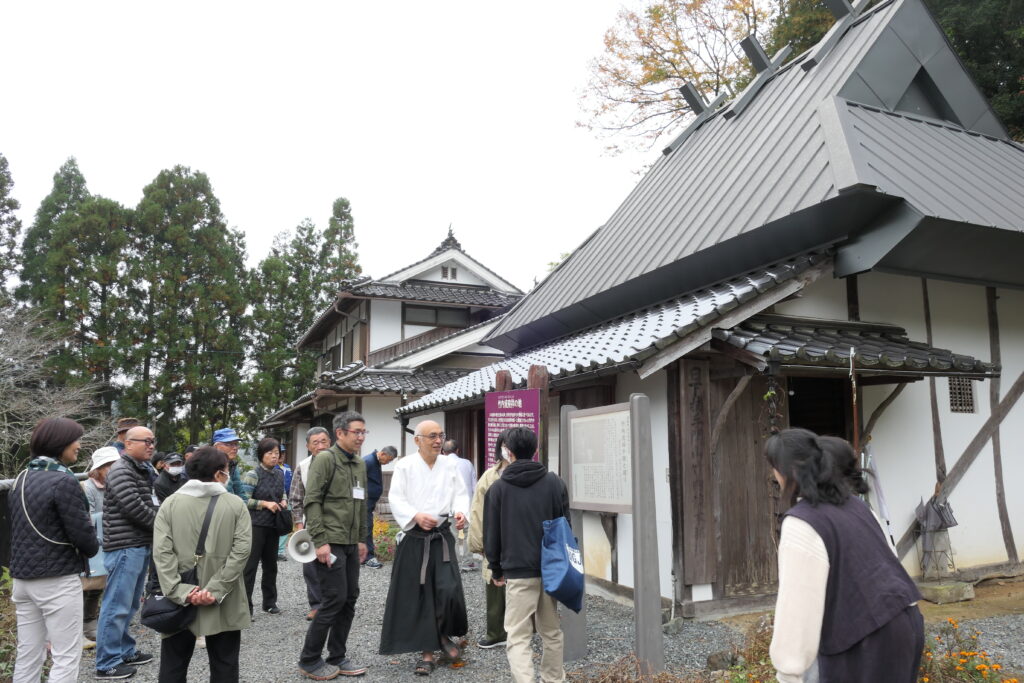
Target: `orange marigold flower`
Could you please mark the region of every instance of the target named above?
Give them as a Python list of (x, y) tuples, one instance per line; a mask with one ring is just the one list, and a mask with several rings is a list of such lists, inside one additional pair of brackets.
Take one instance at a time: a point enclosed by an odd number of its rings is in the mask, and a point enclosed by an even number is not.
[(958, 665), (954, 668), (958, 671), (965, 671), (964, 667)]

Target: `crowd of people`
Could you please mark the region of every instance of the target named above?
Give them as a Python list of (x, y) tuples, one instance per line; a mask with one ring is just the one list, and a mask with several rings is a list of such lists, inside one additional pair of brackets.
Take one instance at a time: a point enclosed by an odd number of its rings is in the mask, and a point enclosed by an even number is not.
[[(231, 428), (216, 430), (210, 443), (156, 459), (154, 432), (134, 419), (119, 420), (114, 444), (95, 450), (81, 486), (70, 469), (78, 460), (84, 428), (65, 417), (42, 420), (31, 434), (29, 464), (10, 485), (12, 596), (19, 630), (14, 682), (39, 681), (49, 652), (51, 681), (77, 681), (83, 648), (95, 647), (97, 680), (126, 679), (156, 657), (138, 649), (130, 627), (146, 592), (195, 609), (195, 617), (185, 629), (163, 635), (159, 656), (159, 681), (185, 681), (195, 648), (206, 648), (212, 681), (238, 681), (241, 633), (253, 620), (256, 572), (262, 567), (261, 609), (278, 615), (276, 576), (282, 540), (290, 531), (306, 530), (316, 554), (303, 568), (309, 606), (307, 631), (298, 656), (298, 674), (315, 681), (366, 674), (369, 669), (350, 652), (347, 641), (358, 603), (360, 567), (380, 568), (373, 551), (373, 511), (383, 492), (382, 468), (397, 456), (390, 446), (359, 456), (369, 432), (361, 414), (346, 412), (334, 417), (332, 434), (320, 426), (306, 432), (307, 455), (292, 472), (280, 464), (281, 444), (271, 437), (258, 441), (255, 466), (240, 474), (238, 434)], [(414, 653), (413, 672), (429, 677), (440, 658), (459, 660), (469, 625), (455, 533), (466, 538), (470, 552), (482, 554), (487, 615), (479, 648), (504, 647), (515, 683), (535, 681), (531, 642), (535, 631), (543, 642), (539, 676), (546, 683), (564, 681), (563, 642), (556, 601), (543, 589), (541, 549), (544, 521), (569, 516), (567, 485), (536, 459), (538, 436), (527, 428), (506, 429), (496, 443), (495, 462), (477, 481), (438, 423), (426, 419), (415, 427), (416, 452), (395, 461), (388, 499), (399, 533), (377, 652), (384, 655)], [(918, 591), (889, 546), (869, 508), (857, 496), (868, 490), (856, 457), (846, 441), (791, 428), (767, 439), (765, 455), (789, 507), (781, 527), (778, 600), (771, 654), (780, 681), (801, 681), (814, 669), (818, 680), (914, 680), (924, 638)]]

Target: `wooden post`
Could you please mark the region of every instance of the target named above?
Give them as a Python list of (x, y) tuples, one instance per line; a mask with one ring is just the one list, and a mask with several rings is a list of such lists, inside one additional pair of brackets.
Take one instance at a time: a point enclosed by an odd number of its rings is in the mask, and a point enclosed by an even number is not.
[(513, 383), (510, 371), (506, 370), (499, 370), (496, 374), (495, 384), (496, 383), (495, 391), (508, 391), (513, 389)]
[(546, 366), (540, 365), (531, 365), (528, 374), (528, 380), (527, 389), (540, 389), (539, 408), (539, 426), (538, 441), (540, 460), (547, 468), (549, 451), (548, 439), (549, 395), (549, 374)]
[(632, 463), (632, 502), (635, 628), (636, 632), (635, 649), (642, 678), (648, 680), (665, 670), (664, 648), (662, 623), (658, 544), (656, 519), (650, 409), (650, 400), (645, 394), (633, 393), (630, 398), (630, 420)]
[[(992, 441), (997, 509), (1009, 562), (1018, 563), (1019, 559), (1007, 508), (1003, 474), (1000, 431), (998, 424), (992, 434)], [(997, 366), (1001, 366), (1001, 354), (997, 303), (998, 299), (996, 288), (987, 286), (986, 293), (990, 342), (990, 362)], [(1000, 402), (1000, 377), (990, 378), (990, 409), (993, 414)]]
[[(929, 383), (931, 411), (933, 432), (933, 438), (937, 483), (942, 484), (947, 476), (947, 468), (945, 459), (938, 405), (937, 389), (935, 377), (932, 376), (928, 378)], [(926, 341), (929, 346), (933, 346), (933, 335), (927, 278), (921, 278), (924, 312), (924, 319), (926, 330)]]
[[(586, 596), (584, 596), (583, 607), (579, 614), (567, 609), (561, 611), (561, 625), (564, 639), (563, 656), (564, 660), (569, 662), (584, 659), (587, 655), (586, 606)], [(560, 466), (559, 470), (567, 485), (571, 507), (572, 503), (571, 432), (568, 414), (576, 410), (575, 405), (562, 405), (560, 411), (560, 445), (559, 452)], [(570, 513), (570, 522), (578, 543), (581, 555), (585, 558), (583, 527), (583, 514), (581, 510), (572, 509)]]

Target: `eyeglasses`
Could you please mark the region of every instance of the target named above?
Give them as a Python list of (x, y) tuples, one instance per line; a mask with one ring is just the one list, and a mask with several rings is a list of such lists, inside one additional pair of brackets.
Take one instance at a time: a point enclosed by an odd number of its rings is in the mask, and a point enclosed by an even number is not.
[(156, 440), (152, 438), (147, 438), (145, 439), (128, 439), (128, 441), (141, 442), (146, 444), (146, 446), (155, 446)]
[(431, 441), (444, 440), (447, 434), (443, 433), (419, 434), (415, 435), (416, 437), (425, 438)]
[(370, 433), (369, 430), (351, 430), (344, 429), (340, 430), (347, 433), (352, 434), (358, 438), (360, 437), (365, 438)]
[(230, 472), (227, 470), (219, 470), (215, 472), (215, 475), (223, 475), (226, 479), (230, 479)]

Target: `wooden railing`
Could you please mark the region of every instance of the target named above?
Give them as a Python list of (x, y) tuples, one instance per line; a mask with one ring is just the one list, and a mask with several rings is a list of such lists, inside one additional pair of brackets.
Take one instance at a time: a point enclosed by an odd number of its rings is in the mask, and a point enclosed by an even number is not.
[(371, 367), (384, 363), (427, 344), (444, 338), (456, 333), (461, 332), (463, 328), (438, 327), (428, 331), (374, 351), (369, 353), (367, 359), (367, 365)]

